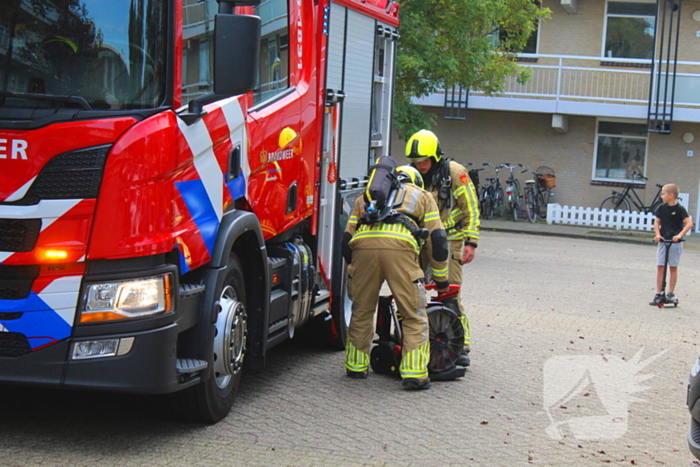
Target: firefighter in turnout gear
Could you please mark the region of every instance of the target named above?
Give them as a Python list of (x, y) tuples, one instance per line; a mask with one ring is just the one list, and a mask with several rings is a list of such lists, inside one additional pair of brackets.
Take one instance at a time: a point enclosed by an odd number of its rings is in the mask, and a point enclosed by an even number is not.
[(400, 167), (396, 172), (398, 181), (394, 189), (396, 194), (389, 197), (392, 209), (389, 215), (376, 222), (368, 222), (366, 214), (367, 202), (363, 196), (358, 197), (342, 239), (341, 248), (348, 267), (348, 292), (352, 302), (352, 315), (348, 330), (345, 365), (348, 377), (363, 379), (367, 377), (370, 364), (370, 349), (374, 333), (374, 317), (382, 284), (386, 281), (393, 295), (399, 313), (402, 318), (403, 342), (401, 363), (399, 369), (403, 386), (408, 389), (429, 389), (428, 364), (430, 356), (429, 327), (426, 310), (426, 296), (424, 284), (424, 272), (420, 265), (419, 256), (423, 241), (431, 244), (431, 256), (430, 261), (438, 291), (444, 293), (450, 288), (447, 278), (448, 244), (445, 231), (434, 200), (430, 194), (411, 182), (421, 183), (421, 177), (412, 167)]
[[(406, 148), (406, 156), (422, 175), (425, 189), (432, 194), (436, 202), (447, 233), (447, 238), (450, 244), (449, 283), (462, 286), (462, 265), (471, 262), (474, 258), (479, 238), (480, 217), (477, 193), (465, 167), (458, 163), (444, 158), (438, 139), (432, 131), (422, 130), (413, 135), (408, 141)], [(454, 309), (459, 315), (465, 331), (464, 350), (456, 364), (469, 367), (470, 334), (469, 321), (462, 304), (460, 292), (453, 303), (444, 303)], [(429, 254), (428, 250), (423, 254)]]

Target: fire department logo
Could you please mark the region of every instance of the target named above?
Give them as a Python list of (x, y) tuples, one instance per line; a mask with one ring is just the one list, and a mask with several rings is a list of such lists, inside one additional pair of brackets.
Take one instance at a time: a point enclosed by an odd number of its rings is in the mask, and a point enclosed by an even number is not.
[(260, 161), (263, 165), (267, 164), (268, 160), (268, 153), (267, 151), (263, 149), (260, 153)]
[(567, 434), (572, 434), (576, 439), (589, 440), (617, 439), (623, 436), (628, 428), (630, 413), (629, 406), (630, 402), (644, 402), (632, 395), (650, 388), (641, 384), (655, 375), (638, 373), (664, 354), (668, 349), (642, 361), (643, 347), (630, 360), (613, 355), (562, 355), (549, 358), (544, 366), (544, 377), (543, 408), (552, 423), (544, 430), (553, 439), (561, 439)]
[(467, 175), (468, 174), (461, 174), (460, 177), (460, 181), (464, 184), (468, 184), (470, 181)]

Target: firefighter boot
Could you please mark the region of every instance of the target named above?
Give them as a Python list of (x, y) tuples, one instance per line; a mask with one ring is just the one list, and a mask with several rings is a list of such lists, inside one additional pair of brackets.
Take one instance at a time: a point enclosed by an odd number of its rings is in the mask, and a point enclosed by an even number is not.
[(464, 367), (469, 367), (470, 365), (470, 356), (469, 358), (470, 349), (465, 347), (463, 349), (455, 363), (456, 365)]
[(428, 378), (421, 380), (414, 378), (403, 378), (402, 383), (403, 387), (408, 390), (415, 390), (430, 389), (431, 385), (431, 380)]

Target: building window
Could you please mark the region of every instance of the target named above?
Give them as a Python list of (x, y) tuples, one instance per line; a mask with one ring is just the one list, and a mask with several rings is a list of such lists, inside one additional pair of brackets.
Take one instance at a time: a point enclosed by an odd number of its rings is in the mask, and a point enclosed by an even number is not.
[(209, 40), (202, 40), (199, 45), (199, 76), (198, 81), (201, 83), (210, 82), (210, 67), (212, 66), (210, 58), (209, 47)]
[(605, 36), (603, 53), (606, 58), (652, 59), (654, 31), (656, 16), (656, 2), (611, 2), (607, 3)]
[(183, 12), (183, 24), (182, 91), (182, 104), (186, 105), (193, 100), (213, 92), (213, 86), (212, 73), (213, 67), (214, 19), (218, 10), (218, 3), (214, 0), (183, 0), (182, 4)]
[[(539, 24), (528, 38), (528, 39), (522, 50), (517, 53), (532, 54), (536, 54), (537, 52), (538, 36)], [(494, 46), (509, 52), (512, 52), (509, 47), (508, 36), (509, 35), (507, 30), (502, 29), (498, 31), (497, 36), (494, 33)]]
[[(512, 52), (509, 40), (509, 31), (501, 27), (497, 32), (492, 34), (495, 47), (508, 52)], [(526, 43), (523, 47), (523, 49), (516, 52), (526, 54), (536, 54), (538, 45), (539, 22), (534, 25), (534, 29), (528, 38)], [(532, 2), (541, 8), (541, 2), (538, 0)]]
[(646, 124), (599, 121), (597, 131), (597, 140), (596, 153), (594, 159), (594, 179), (601, 180), (627, 181), (634, 178), (634, 172), (645, 176), (647, 142), (648, 136)]
[(289, 40), (288, 7), (287, 0), (265, 0), (253, 10), (261, 19), (261, 41), (258, 77), (258, 84), (253, 93), (253, 104), (255, 105), (271, 98), (289, 88)]

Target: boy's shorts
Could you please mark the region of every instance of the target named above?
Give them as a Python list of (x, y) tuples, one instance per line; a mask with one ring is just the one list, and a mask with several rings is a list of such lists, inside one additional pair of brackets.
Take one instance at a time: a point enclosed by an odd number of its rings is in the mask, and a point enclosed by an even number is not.
[[(669, 266), (674, 267), (678, 267), (680, 260), (681, 254), (683, 250), (683, 243), (679, 242), (671, 244), (669, 251), (669, 257), (668, 262)], [(666, 250), (667, 246), (664, 242), (659, 242), (657, 249), (657, 266), (665, 266)]]

